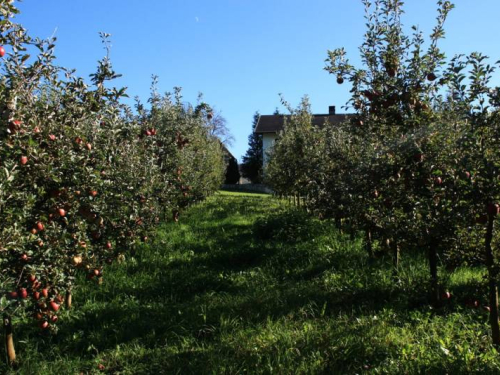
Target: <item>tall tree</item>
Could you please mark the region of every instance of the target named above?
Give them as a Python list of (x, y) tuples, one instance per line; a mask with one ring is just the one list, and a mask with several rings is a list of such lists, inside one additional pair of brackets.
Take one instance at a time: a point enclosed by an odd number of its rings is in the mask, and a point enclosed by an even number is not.
[(249, 135), (248, 140), (249, 147), (246, 153), (243, 157), (243, 162), (241, 165), (241, 170), (243, 177), (247, 178), (253, 183), (262, 183), (263, 150), (263, 145), (262, 134), (257, 134), (254, 132), (259, 119), (260, 114), (257, 111), (254, 116), (252, 127), (252, 133)]

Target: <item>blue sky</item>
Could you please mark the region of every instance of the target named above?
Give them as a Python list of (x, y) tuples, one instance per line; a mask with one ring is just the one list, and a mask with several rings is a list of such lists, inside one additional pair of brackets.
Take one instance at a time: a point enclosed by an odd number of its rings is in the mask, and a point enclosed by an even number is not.
[[(309, 95), (314, 113), (325, 113), (330, 105), (342, 106), (348, 100), (348, 85), (338, 86), (334, 78), (323, 70), (327, 50), (344, 46), (354, 62), (359, 57), (358, 50), (364, 31), (363, 7), (360, 0), (117, 0), (25, 0), (17, 4), (22, 13), (17, 18), (29, 31), (31, 35), (45, 38), (55, 34), (58, 39), (56, 52), (58, 65), (76, 69), (80, 76), (87, 77), (95, 69), (96, 61), (105, 55), (97, 33), (103, 31), (112, 34), (112, 47), (111, 57), (116, 71), (124, 75), (116, 85), (127, 86), (130, 97), (139, 96), (144, 102), (148, 97), (152, 74), (160, 76), (160, 92), (171, 91), (173, 86), (182, 86), (186, 101), (195, 102), (199, 92), (203, 92), (205, 101), (215, 106), (226, 119), (235, 140), (230, 149), (238, 159), (245, 153), (254, 113), (271, 114), (277, 106), (282, 111), (278, 94), (282, 93), (287, 101), (296, 106), (304, 94)], [(447, 37), (441, 46), (448, 55), (479, 51), (500, 61), (500, 45), (498, 29), (500, 10), (500, 0), (455, 0), (456, 8), (451, 14), (446, 28)], [(404, 21), (405, 26), (418, 25), (427, 34), (434, 27), (436, 0), (406, 0)]]

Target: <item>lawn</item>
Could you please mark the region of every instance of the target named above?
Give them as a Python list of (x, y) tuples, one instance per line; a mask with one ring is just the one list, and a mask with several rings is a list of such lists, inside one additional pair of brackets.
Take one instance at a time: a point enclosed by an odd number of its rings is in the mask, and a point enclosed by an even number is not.
[(20, 364), (16, 371), (22, 374), (77, 374), (99, 373), (122, 374), (227, 374), (261, 373), (265, 374), (448, 373), (500, 373), (500, 357), (490, 344), (486, 310), (466, 307), (465, 302), (471, 296), (485, 301), (482, 269), (459, 269), (450, 275), (443, 270), (442, 276), (452, 294), (451, 300), (441, 309), (432, 309), (426, 300), (427, 272), (425, 258), (418, 254), (403, 254), (400, 274), (395, 278), (389, 257), (368, 258), (360, 241), (339, 233), (330, 222), (316, 220), (268, 195), (222, 192), (189, 209), (179, 221), (162, 225), (154, 239), (127, 257), (124, 263), (107, 268), (102, 286), (81, 281), (82, 287), (75, 291), (74, 311), (63, 313), (57, 336), (42, 334), (32, 321), (16, 321), (16, 341)]

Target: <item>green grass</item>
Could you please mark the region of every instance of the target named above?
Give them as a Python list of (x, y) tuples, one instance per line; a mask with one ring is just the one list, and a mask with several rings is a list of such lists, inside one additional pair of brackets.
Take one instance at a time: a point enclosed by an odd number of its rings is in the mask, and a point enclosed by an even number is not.
[[(357, 374), (362, 373), (385, 374), (423, 373), (432, 374), (500, 373), (500, 356), (490, 344), (486, 312), (465, 307), (465, 302), (471, 295), (486, 301), (482, 269), (459, 269), (451, 275), (443, 271), (442, 276), (454, 298), (438, 311), (427, 304), (426, 291), (428, 281), (425, 259), (418, 254), (403, 254), (401, 273), (395, 281), (390, 258), (370, 260), (362, 249), (362, 243), (339, 234), (329, 222), (312, 219), (267, 195), (222, 192), (189, 210), (177, 224), (172, 223), (162, 226), (153, 242), (143, 247), (121, 265), (114, 265), (106, 270), (104, 284), (100, 286), (84, 282), (75, 293), (74, 310), (63, 314), (58, 335), (42, 335), (32, 322), (16, 322), (16, 341), (20, 362), (17, 372), (23, 374), (59, 374), (100, 373), (97, 366), (102, 363), (109, 374)], [(5, 365), (0, 365), (0, 373), (8, 372)]]

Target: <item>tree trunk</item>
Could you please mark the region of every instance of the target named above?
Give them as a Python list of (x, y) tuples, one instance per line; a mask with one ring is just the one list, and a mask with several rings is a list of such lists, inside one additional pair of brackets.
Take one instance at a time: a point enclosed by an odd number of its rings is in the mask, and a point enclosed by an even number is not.
[(335, 218), (335, 224), (338, 230), (341, 232), (342, 228), (342, 223), (340, 215), (336, 215)]
[(370, 258), (373, 258), (374, 256), (373, 252), (372, 239), (372, 232), (370, 228), (368, 226), (365, 231), (365, 248)]
[(438, 272), (437, 265), (438, 261), (437, 250), (437, 245), (434, 239), (431, 239), (430, 243), (428, 247), (428, 255), (429, 265), (431, 280), (431, 301), (434, 306), (438, 305), (440, 301), (439, 285), (438, 278)]
[(491, 245), (493, 234), (494, 216), (489, 214), (485, 241), (485, 250), (486, 262), (488, 273), (490, 316), (490, 324), (492, 332), (492, 341), (495, 346), (500, 346), (500, 331), (498, 311), (498, 297), (497, 276), (497, 272), (495, 269), (493, 252), (492, 251)]
[(9, 366), (14, 364), (16, 360), (16, 356), (13, 337), (12, 326), (12, 322), (10, 316), (6, 314), (4, 314), (3, 319), (3, 325), (5, 336), (5, 345), (8, 362)]
[(71, 309), (72, 305), (72, 295), (70, 290), (67, 290), (65, 297), (65, 306), (67, 309)]
[(396, 274), (398, 271), (400, 260), (400, 248), (398, 243), (394, 240), (393, 240), (389, 242), (391, 243), (390, 244), (393, 255), (393, 260), (394, 270)]

